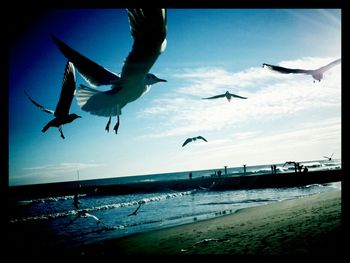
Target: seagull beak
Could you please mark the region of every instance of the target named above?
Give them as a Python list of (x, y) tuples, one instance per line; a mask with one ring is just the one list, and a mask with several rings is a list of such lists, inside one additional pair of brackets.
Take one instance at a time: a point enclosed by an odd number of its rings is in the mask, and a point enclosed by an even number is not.
[(159, 82), (167, 82), (167, 80), (163, 79), (158, 79)]
[(82, 118), (82, 117), (78, 115), (78, 118)]

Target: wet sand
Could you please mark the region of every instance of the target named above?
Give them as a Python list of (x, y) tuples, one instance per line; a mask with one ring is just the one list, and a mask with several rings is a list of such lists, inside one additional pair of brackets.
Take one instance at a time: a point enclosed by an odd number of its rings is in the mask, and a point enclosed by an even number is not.
[(212, 219), (164, 229), (147, 232), (88, 245), (75, 250), (72, 254), (85, 256), (94, 255), (194, 255), (205, 254), (212, 255), (216, 254), (223, 255), (336, 255), (345, 254), (343, 250), (343, 236), (341, 196), (341, 190), (332, 192), (318, 194), (293, 200), (284, 201), (262, 206), (242, 209), (235, 213)]

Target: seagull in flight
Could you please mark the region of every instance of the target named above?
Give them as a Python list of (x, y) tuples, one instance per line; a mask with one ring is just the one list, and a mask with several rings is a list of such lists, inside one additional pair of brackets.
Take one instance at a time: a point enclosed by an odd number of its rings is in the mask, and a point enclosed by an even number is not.
[(86, 210), (82, 210), (80, 214), (78, 215), (81, 217), (85, 217), (85, 218), (89, 217), (95, 220), (97, 224), (100, 224), (101, 222), (99, 218), (94, 215), (87, 213), (87, 212)]
[(264, 63), (263, 66), (264, 68), (264, 66), (270, 69), (281, 73), (288, 74), (292, 73), (296, 74), (298, 73), (307, 74), (312, 76), (314, 80), (313, 81), (314, 83), (316, 79), (317, 80), (320, 82), (323, 77), (323, 75), (326, 71), (340, 63), (341, 63), (341, 59), (338, 59), (324, 66), (317, 69), (312, 70), (298, 69), (285, 68), (283, 67), (272, 65)]
[(330, 157), (324, 156), (323, 157), (327, 159), (329, 160), (327, 161), (331, 161), (332, 160), (332, 156), (335, 154), (333, 152), (332, 155)]
[(135, 215), (136, 216), (138, 211), (140, 208), (142, 203), (140, 202), (138, 206), (135, 210), (136, 211), (134, 211), (127, 216), (130, 216)]
[(195, 141), (198, 139), (201, 139), (205, 141), (206, 143), (207, 141), (204, 137), (200, 136), (196, 136), (198, 137), (187, 138), (183, 144), (182, 147), (183, 147), (190, 142)]
[(199, 185), (199, 188), (203, 190), (211, 190), (215, 185), (215, 181), (213, 181), (211, 185), (208, 187), (204, 187)]
[(229, 102), (230, 102), (233, 97), (244, 99), (247, 99), (247, 97), (244, 97), (233, 94), (228, 91), (227, 91), (223, 94), (222, 94), (206, 98), (202, 98), (205, 99), (213, 99), (222, 98), (226, 97)]
[(60, 134), (62, 139), (65, 139), (62, 129), (62, 125), (73, 122), (76, 119), (82, 117), (74, 113), (69, 114), (70, 107), (72, 102), (76, 85), (76, 82), (74, 66), (69, 60), (66, 65), (64, 75), (62, 87), (60, 97), (56, 107), (55, 111), (46, 108), (41, 105), (32, 99), (26, 91), (25, 89), (24, 92), (25, 94), (33, 104), (43, 111), (54, 115), (56, 117), (48, 123), (42, 128), (42, 132), (46, 132), (50, 127), (58, 127)]
[(284, 163), (283, 168), (286, 164), (290, 164), (297, 165), (297, 162), (293, 161), (288, 161)]
[(93, 115), (109, 117), (105, 130), (108, 132), (112, 116), (117, 116), (117, 122), (114, 128), (116, 134), (120, 123), (119, 117), (122, 113), (122, 108), (129, 103), (138, 99), (150, 89), (153, 84), (160, 82), (168, 82), (157, 77), (149, 71), (159, 56), (166, 49), (167, 13), (166, 9), (153, 9), (127, 9), (128, 19), (130, 27), (131, 35), (134, 41), (131, 51), (126, 58), (120, 75), (112, 72), (84, 56), (79, 53), (52, 35), (53, 40), (66, 58), (72, 62), (86, 81), (92, 86), (110, 85), (112, 89), (105, 91), (99, 91), (81, 84), (77, 89), (76, 95), (79, 106), (85, 111)]
[(88, 218), (88, 217), (93, 219), (95, 220), (97, 225), (99, 225), (101, 222), (99, 218), (94, 215), (93, 215), (89, 213), (88, 213), (86, 209), (82, 209), (82, 210), (77, 211), (77, 216), (74, 218), (64, 226), (66, 227), (71, 224), (76, 220), (80, 218)]

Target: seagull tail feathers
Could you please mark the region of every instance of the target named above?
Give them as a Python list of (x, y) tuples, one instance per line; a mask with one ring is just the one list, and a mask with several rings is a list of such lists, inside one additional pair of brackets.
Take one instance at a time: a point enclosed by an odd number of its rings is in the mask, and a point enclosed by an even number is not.
[(93, 115), (102, 116), (108, 117), (111, 116), (121, 115), (121, 108), (116, 101), (114, 96), (102, 91), (98, 91), (97, 89), (91, 88), (84, 85), (80, 84), (76, 91), (76, 96), (78, 104), (81, 108), (83, 110)]
[(95, 89), (91, 88), (81, 84), (80, 87), (78, 87), (76, 91), (76, 95), (77, 101), (79, 106), (82, 107), (88, 102), (90, 98), (99, 93), (99, 91)]

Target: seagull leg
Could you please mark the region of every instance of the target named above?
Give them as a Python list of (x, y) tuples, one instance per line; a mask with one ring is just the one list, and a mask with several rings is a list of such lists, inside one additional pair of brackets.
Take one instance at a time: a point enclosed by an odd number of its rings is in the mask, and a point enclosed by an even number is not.
[(109, 132), (109, 128), (111, 121), (111, 116), (110, 116), (106, 126), (105, 129), (108, 133)]
[(58, 126), (60, 127), (58, 128), (61, 135), (61, 138), (64, 139), (65, 139), (62, 129), (62, 126)]
[(117, 122), (115, 126), (114, 127), (114, 128), (116, 135), (120, 124), (119, 115), (117, 117)]

